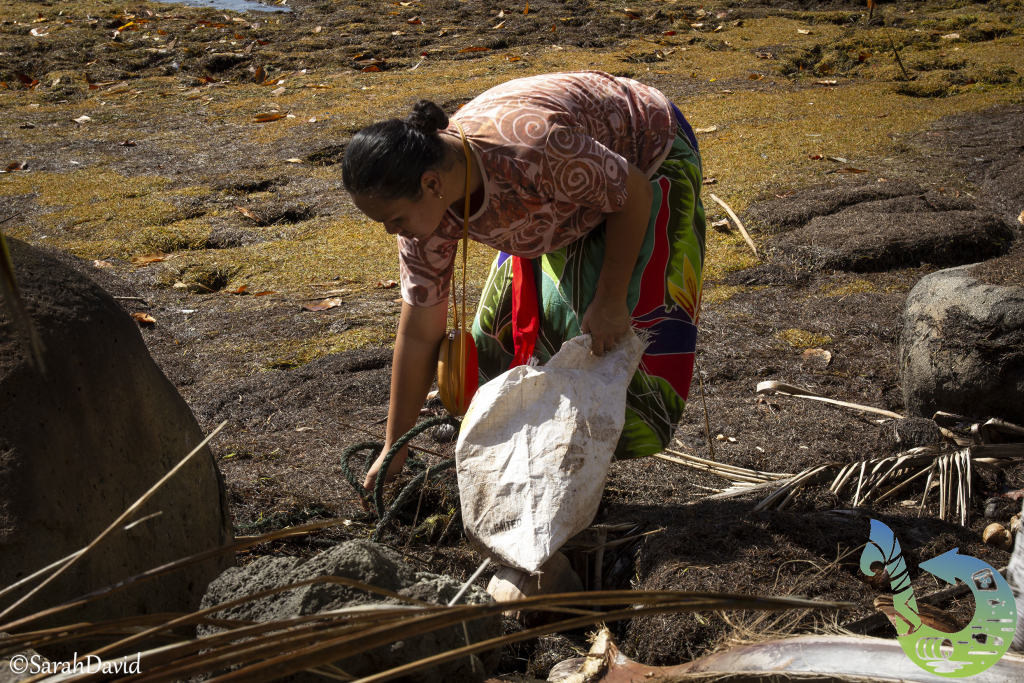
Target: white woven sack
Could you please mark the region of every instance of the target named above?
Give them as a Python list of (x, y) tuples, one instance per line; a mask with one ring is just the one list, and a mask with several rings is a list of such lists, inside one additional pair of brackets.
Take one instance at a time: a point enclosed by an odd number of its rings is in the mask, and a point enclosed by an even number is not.
[(589, 526), (597, 511), (614, 451), (624, 425), (627, 388), (643, 353), (644, 343), (631, 331), (612, 349), (599, 358), (592, 355), (590, 334), (566, 341), (544, 367), (517, 366), (479, 388), (462, 423), (456, 450), (457, 469), (464, 528), (481, 550), (502, 564), (535, 573), (567, 540)]

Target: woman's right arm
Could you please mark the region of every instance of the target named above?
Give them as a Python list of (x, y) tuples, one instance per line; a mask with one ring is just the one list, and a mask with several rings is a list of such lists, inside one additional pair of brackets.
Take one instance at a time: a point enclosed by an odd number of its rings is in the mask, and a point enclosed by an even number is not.
[[(447, 300), (430, 307), (415, 307), (403, 301), (399, 325), (394, 349), (390, 399), (385, 448), (366, 476), (364, 487), (372, 491), (384, 457), (393, 443), (415, 425), (436, 373), (439, 348), (447, 328)], [(392, 479), (401, 471), (408, 454), (408, 448), (402, 448), (390, 465), (387, 478)]]

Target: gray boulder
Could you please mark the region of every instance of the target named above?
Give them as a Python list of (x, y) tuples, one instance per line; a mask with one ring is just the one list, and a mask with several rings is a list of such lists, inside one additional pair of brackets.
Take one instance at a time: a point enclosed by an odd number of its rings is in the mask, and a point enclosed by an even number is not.
[[(338, 545), (311, 559), (262, 557), (247, 566), (228, 569), (210, 585), (202, 603), (204, 609), (262, 591), (321, 576), (343, 577), (390, 590), (405, 596), (436, 604), (448, 604), (462, 585), (450, 577), (422, 572), (415, 572), (404, 563), (400, 555), (384, 546), (364, 540), (352, 540)], [(398, 601), (337, 584), (321, 583), (275, 594), (216, 613), (217, 618), (269, 621), (376, 603), (402, 604)], [(466, 645), (462, 627), (449, 627), (372, 650), (333, 663), (350, 675), (361, 677)], [(475, 674), (467, 657), (413, 674), (402, 679), (419, 683), (457, 683), (461, 681), (479, 681), (499, 663), (501, 653), (499, 649), (483, 654)], [(473, 643), (501, 636), (502, 632), (500, 615), (467, 623)], [(487, 591), (472, 585), (459, 603), (494, 602)], [(295, 682), (326, 681), (315, 674), (302, 672), (283, 679)], [(214, 632), (212, 627), (199, 627), (200, 636)]]
[(978, 417), (997, 417), (1017, 423), (1024, 423), (1024, 285), (1000, 286), (989, 284), (974, 275), (979, 266), (965, 266), (935, 272), (921, 279), (909, 294), (904, 308), (899, 350), (899, 374), (908, 413), (930, 418), (938, 410)]
[[(45, 347), (46, 375), (41, 375), (28, 364), (6, 309), (0, 304), (0, 586), (6, 586), (86, 546), (130, 505), (202, 441), (203, 434), (189, 407), (150, 356), (134, 319), (86, 274), (91, 267), (68, 256), (8, 240), (20, 288)], [(17, 616), (61, 603), (146, 570), (232, 541), (233, 535), (224, 484), (209, 451), (205, 450), (170, 480), (137, 516), (163, 513), (128, 530), (118, 531), (23, 607)], [(187, 612), (196, 610), (208, 583), (234, 562), (230, 553), (135, 586), (33, 626), (103, 620), (155, 612)], [(77, 648), (73, 645), (45, 649), (43, 653), (61, 660)]]

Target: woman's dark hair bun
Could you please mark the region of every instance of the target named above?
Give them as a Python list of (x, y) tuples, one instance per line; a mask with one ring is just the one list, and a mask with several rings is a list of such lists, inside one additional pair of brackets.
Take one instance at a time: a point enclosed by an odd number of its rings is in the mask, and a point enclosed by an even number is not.
[(428, 100), (421, 100), (414, 105), (412, 112), (404, 121), (417, 130), (425, 134), (433, 134), (440, 130), (447, 128), (449, 121), (448, 117), (438, 105)]

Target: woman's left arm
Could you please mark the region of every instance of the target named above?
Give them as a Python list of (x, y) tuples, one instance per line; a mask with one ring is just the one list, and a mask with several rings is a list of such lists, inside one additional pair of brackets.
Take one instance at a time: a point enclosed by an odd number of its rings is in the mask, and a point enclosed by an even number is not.
[(652, 194), (650, 182), (638, 168), (630, 162), (627, 180), (627, 200), (618, 212), (608, 214), (606, 221), (606, 243), (604, 257), (595, 296), (588, 308), (581, 324), (582, 332), (591, 334), (593, 338), (592, 352), (598, 356), (611, 349), (630, 328), (630, 314), (627, 304), (628, 287), (645, 237), (650, 217)]

